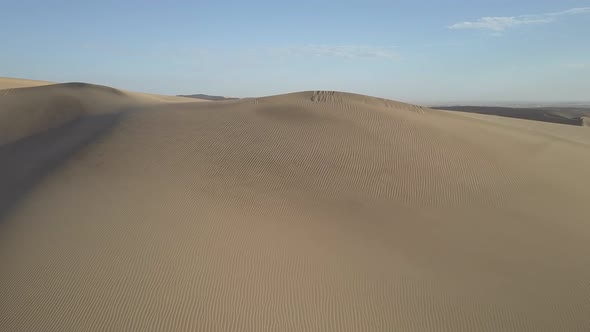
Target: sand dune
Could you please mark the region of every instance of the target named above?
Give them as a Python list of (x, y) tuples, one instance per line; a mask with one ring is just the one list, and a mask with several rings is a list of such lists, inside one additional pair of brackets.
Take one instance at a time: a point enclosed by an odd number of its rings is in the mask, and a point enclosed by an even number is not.
[(583, 118), (590, 115), (590, 108), (560, 107), (542, 107), (526, 108), (504, 107), (476, 106), (445, 106), (441, 107), (435, 107), (436, 109), (453, 111), (474, 113), (524, 119), (539, 121), (573, 125), (579, 126), (583, 126)]
[[(0, 132), (0, 144), (4, 144), (78, 119), (84, 115), (121, 112), (125, 109), (152, 106), (165, 102), (196, 102), (203, 101), (197, 99), (128, 92), (104, 86), (82, 83), (65, 83), (4, 90), (0, 90)], [(36, 80), (29, 84), (32, 86)]]
[[(18, 78), (14, 78), (0, 77), (0, 90), (5, 90), (18, 88), (39, 86), (55, 84), (54, 82), (35, 80), (22, 79)], [(0, 96), (4, 95), (9, 93), (9, 91), (0, 91)]]
[[(202, 103), (167, 102), (94, 85), (65, 84), (23, 89), (0, 98), (0, 179), (15, 189), (2, 191), (5, 204), (0, 227), (0, 331), (229, 331), (590, 331), (590, 244), (589, 208), (590, 131), (586, 128), (474, 114), (439, 111), (378, 98), (335, 92), (304, 92), (270, 97)], [(18, 167), (28, 162), (36, 167)]]

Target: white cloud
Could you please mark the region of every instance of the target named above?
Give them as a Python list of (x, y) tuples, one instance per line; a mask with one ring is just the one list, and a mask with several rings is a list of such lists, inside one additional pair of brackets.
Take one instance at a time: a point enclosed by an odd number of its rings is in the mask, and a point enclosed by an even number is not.
[(506, 29), (522, 25), (550, 23), (554, 21), (561, 16), (586, 14), (590, 14), (590, 7), (583, 7), (581, 8), (574, 8), (558, 12), (547, 13), (535, 15), (505, 16), (497, 17), (483, 17), (471, 22), (462, 22), (456, 23), (448, 27), (450, 29), (472, 29), (491, 30), (497, 33), (507, 30)]
[(581, 70), (590, 69), (590, 63), (572, 63), (564, 65), (566, 68), (574, 70)]
[(380, 58), (394, 60), (399, 58), (398, 53), (391, 47), (368, 46), (360, 45), (305, 45), (301, 46), (291, 46), (278, 49), (281, 53), (285, 53), (289, 55), (306, 56), (342, 57), (347, 58)]
[(574, 8), (567, 10), (566, 10), (559, 12), (549, 13), (545, 15), (556, 16), (578, 14), (589, 14), (590, 12), (590, 7), (582, 7), (580, 8)]
[(463, 22), (454, 24), (449, 27), (451, 29), (487, 29), (492, 30), (496, 32), (500, 32), (512, 27), (519, 25), (542, 23), (549, 23), (553, 19), (549, 18), (519, 17), (483, 17), (474, 22)]
[(377, 58), (395, 60), (399, 59), (400, 57), (393, 47), (343, 44), (342, 45), (322, 44), (289, 45), (282, 47), (264, 47), (236, 48), (229, 50), (210, 48), (198, 48), (171, 46), (154, 46), (150, 48), (138, 49), (134, 49), (124, 45), (118, 45), (106, 43), (87, 42), (80, 45), (83, 49), (106, 54), (119, 55), (150, 55), (165, 56), (177, 58), (192, 58), (202, 56), (207, 56), (212, 57), (230, 54), (235, 57), (238, 56), (242, 57), (250, 55), (254, 56), (263, 54), (297, 56), (339, 57), (355, 59), (362, 58)]

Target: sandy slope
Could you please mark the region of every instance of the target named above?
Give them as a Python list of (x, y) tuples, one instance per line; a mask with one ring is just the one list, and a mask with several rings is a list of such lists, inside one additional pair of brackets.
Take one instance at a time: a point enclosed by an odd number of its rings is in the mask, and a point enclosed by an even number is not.
[[(30, 87), (41, 86), (55, 84), (54, 82), (43, 81), (37, 80), (30, 80), (26, 79), (14, 78), (0, 77), (0, 90), (13, 89), (17, 88)], [(0, 91), (0, 96), (8, 92), (6, 91)]]
[[(0, 77), (0, 97), (14, 93), (16, 89), (28, 87), (34, 87), (57, 84), (59, 83), (44, 81), (16, 78)], [(120, 90), (128, 95), (138, 98), (146, 99), (154, 101), (179, 102), (198, 102), (207, 101), (209, 100), (193, 97), (171, 96), (155, 94), (142, 93)]]
[(15, 88), (0, 90), (0, 144), (8, 143), (35, 133), (73, 121), (84, 115), (106, 113), (117, 113), (123, 109), (158, 105), (164, 102), (199, 102), (203, 100), (188, 98), (156, 95), (124, 91), (104, 86), (81, 83), (70, 83), (34, 86), (35, 81), (0, 78), (0, 83), (9, 82), (13, 80), (19, 82), (24, 81), (32, 87), (25, 88)]
[(590, 116), (590, 108), (578, 107), (519, 107), (521, 108), (511, 107), (481, 106), (444, 106), (442, 107), (432, 107), (436, 109), (480, 114), (531, 120), (554, 123), (574, 125), (579, 126), (583, 126), (583, 117)]
[[(588, 169), (590, 165), (590, 131), (585, 128), (546, 123), (530, 125), (528, 121), (444, 112), (365, 96), (327, 92), (306, 92), (265, 98), (205, 103), (153, 103), (93, 85), (71, 93), (83, 106), (83, 124), (67, 122), (79, 113), (55, 106), (53, 128), (38, 121), (35, 105), (24, 102), (34, 96), (44, 106), (60, 96), (48, 87), (30, 89), (26, 98), (10, 97), (9, 105), (20, 105), (1, 121), (36, 123), (13, 131), (0, 151), (2, 171), (20, 197), (5, 208), (0, 230), (0, 331), (227, 331), (231, 330), (280, 331), (590, 331), (590, 224)], [(35, 160), (36, 169), (21, 169), (21, 160)], [(6, 98), (0, 96), (0, 110), (6, 113)]]

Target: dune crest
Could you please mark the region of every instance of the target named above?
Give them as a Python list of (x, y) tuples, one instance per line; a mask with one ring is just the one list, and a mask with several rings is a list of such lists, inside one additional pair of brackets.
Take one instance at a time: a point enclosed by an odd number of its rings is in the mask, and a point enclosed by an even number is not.
[(8, 90), (0, 90), (0, 144), (5, 144), (73, 121), (84, 115), (119, 112), (126, 108), (146, 107), (169, 102), (197, 102), (201, 100), (188, 98), (163, 96), (148, 94), (129, 92), (105, 86), (77, 82), (34, 86), (24, 88), (15, 88)]
[(32, 80), (15, 78), (0, 77), (0, 96), (10, 93), (8, 90), (18, 88), (39, 86), (55, 84), (54, 82), (36, 80)]
[(107, 87), (80, 83), (68, 83), (15, 89), (0, 97), (0, 144), (6, 144), (74, 121), (87, 114), (115, 112), (119, 108), (137, 103), (139, 101), (126, 95), (122, 91)]

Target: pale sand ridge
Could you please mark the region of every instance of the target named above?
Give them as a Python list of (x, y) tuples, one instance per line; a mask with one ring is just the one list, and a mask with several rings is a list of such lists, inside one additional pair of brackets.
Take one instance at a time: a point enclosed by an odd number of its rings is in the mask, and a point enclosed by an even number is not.
[(100, 114), (117, 112), (125, 108), (132, 108), (152, 106), (165, 102), (201, 102), (202, 100), (191, 98), (175, 97), (129, 92), (104, 86), (82, 83), (65, 83), (23, 88), (18, 88), (6, 90), (0, 90), (0, 144), (4, 144), (33, 134), (54, 127), (67, 123), (87, 114)]
[[(37, 80), (30, 80), (26, 79), (14, 78), (0, 77), (0, 90), (5, 90), (18, 88), (39, 86), (55, 84), (54, 82), (43, 81)], [(0, 91), (0, 96), (8, 93), (10, 91)]]
[[(0, 130), (5, 147), (35, 158), (46, 144), (74, 141), (80, 143), (63, 155), (13, 204), (0, 225), (0, 331), (230, 331), (590, 331), (590, 243), (589, 208), (590, 132), (587, 128), (447, 112), (361, 95), (322, 91), (229, 101), (189, 103), (153, 102), (113, 88), (89, 86), (34, 87), (0, 98), (0, 117), (19, 126)], [(79, 127), (66, 127), (72, 119), (111, 114), (115, 119), (90, 138), (79, 134)], [(54, 106), (41, 115), (36, 111), (40, 105), (51, 105), (64, 96), (75, 98), (77, 107)], [(53, 138), (19, 146), (49, 129), (58, 131)]]

